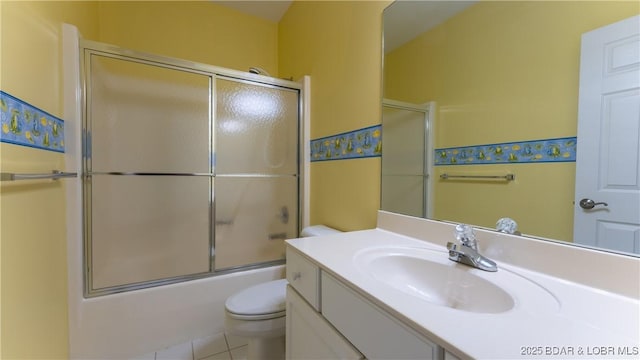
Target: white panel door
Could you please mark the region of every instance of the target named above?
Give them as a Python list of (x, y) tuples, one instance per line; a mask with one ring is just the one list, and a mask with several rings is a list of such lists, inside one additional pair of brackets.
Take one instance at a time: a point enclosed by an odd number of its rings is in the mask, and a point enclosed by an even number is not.
[(582, 38), (578, 124), (578, 148), (576, 170), (574, 233), (574, 242), (623, 252), (640, 253), (640, 27), (640, 15), (583, 34)]

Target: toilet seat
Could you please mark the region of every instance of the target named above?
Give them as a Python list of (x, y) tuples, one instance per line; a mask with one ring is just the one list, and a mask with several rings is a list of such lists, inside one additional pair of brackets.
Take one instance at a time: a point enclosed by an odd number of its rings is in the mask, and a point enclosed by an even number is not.
[(279, 280), (271, 281), (250, 287), (239, 292), (227, 299), (225, 303), (225, 307), (228, 315), (233, 318), (241, 320), (266, 320), (286, 316), (285, 302), (287, 281), (285, 278)]

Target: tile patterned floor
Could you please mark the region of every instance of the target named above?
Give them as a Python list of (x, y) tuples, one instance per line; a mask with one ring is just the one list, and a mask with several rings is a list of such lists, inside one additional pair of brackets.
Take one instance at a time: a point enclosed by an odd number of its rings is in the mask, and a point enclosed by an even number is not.
[(161, 350), (140, 356), (131, 360), (247, 360), (247, 341), (243, 338), (235, 337), (221, 333), (219, 334), (166, 348)]

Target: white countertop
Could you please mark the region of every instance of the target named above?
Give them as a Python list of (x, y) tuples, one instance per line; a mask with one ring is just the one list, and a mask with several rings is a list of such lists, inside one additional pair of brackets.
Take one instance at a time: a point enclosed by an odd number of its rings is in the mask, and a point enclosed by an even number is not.
[[(507, 292), (514, 298), (515, 306), (506, 312), (488, 314), (462, 311), (431, 303), (388, 286), (358, 268), (353, 261), (354, 256), (364, 249), (380, 247), (416, 247), (440, 251), (443, 257), (447, 259), (446, 249), (436, 241), (432, 242), (418, 239), (381, 229), (374, 229), (310, 238), (291, 239), (286, 242), (305, 255), (324, 270), (334, 275), (370, 300), (401, 320), (418, 332), (434, 341), (455, 355), (464, 358), (494, 359), (587, 358), (609, 359), (614, 358), (639, 358), (638, 347), (640, 343), (640, 302), (636, 299), (569, 281), (497, 261), (499, 270), (517, 274), (537, 284), (552, 294), (557, 301), (556, 305), (541, 310), (526, 294)], [(630, 356), (619, 355), (623, 351), (631, 352)], [(493, 274), (485, 272), (484, 277)]]

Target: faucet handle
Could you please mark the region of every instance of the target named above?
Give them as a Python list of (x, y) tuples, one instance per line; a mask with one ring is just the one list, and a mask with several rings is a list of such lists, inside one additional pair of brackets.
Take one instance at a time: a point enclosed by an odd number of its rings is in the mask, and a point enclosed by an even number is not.
[(446, 246), (449, 254), (449, 259), (455, 261), (459, 261), (460, 257), (460, 251), (458, 248), (458, 244), (457, 244), (453, 242), (447, 242)]
[(477, 245), (475, 235), (472, 227), (466, 224), (458, 224), (455, 228), (455, 235), (456, 239), (462, 243), (463, 245), (471, 247), (475, 249)]
[(518, 235), (517, 226), (518, 228), (516, 221), (510, 218), (501, 218), (497, 221), (496, 226), (496, 230), (500, 232), (511, 234), (515, 234)]

